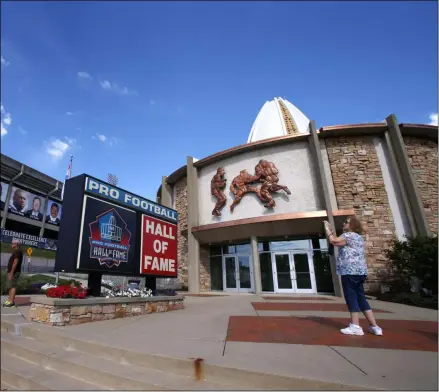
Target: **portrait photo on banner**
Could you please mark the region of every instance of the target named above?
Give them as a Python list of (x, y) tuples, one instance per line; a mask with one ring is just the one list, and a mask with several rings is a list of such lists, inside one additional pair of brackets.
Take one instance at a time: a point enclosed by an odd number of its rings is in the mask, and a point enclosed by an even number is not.
[(46, 213), (46, 223), (52, 224), (55, 225), (59, 225), (60, 223), (61, 218), (62, 214), (62, 206), (59, 201), (54, 201), (49, 199), (48, 202)]
[(12, 187), (8, 210), (11, 213), (26, 217), (38, 221), (42, 221), (43, 217), (42, 209), (44, 201), (44, 197), (22, 189), (17, 187)]
[(7, 194), (9, 186), (9, 184), (2, 182), (0, 184), (0, 210), (3, 211), (4, 211), (5, 205), (7, 204), (6, 201)]

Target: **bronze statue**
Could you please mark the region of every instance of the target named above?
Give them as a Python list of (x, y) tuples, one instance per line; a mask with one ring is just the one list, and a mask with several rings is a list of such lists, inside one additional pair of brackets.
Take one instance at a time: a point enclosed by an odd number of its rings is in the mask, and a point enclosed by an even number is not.
[(211, 181), (211, 194), (218, 200), (212, 212), (212, 215), (217, 216), (221, 216), (221, 209), (225, 206), (226, 202), (226, 197), (223, 192), (223, 190), (226, 186), (225, 171), (222, 167), (218, 167), (216, 173), (213, 177)]
[[(233, 179), (230, 189), (235, 196), (235, 198), (230, 208), (232, 212), (237, 204), (241, 201), (242, 197), (247, 193), (256, 193), (260, 200), (267, 203), (263, 205), (267, 208), (273, 208), (276, 204), (271, 194), (282, 190), (286, 192), (289, 196), (291, 193), (288, 187), (283, 185), (278, 184), (279, 180), (278, 176), (279, 172), (274, 163), (261, 159), (255, 168), (255, 175), (250, 175), (246, 170), (242, 170), (238, 176)], [(261, 182), (261, 187), (253, 186), (248, 185), (255, 182)]]
[(259, 193), (259, 188), (252, 186), (247, 185), (258, 180), (258, 176), (251, 176), (245, 169), (240, 171), (240, 174), (233, 179), (230, 186), (230, 190), (234, 195), (235, 197), (230, 209), (233, 213), (235, 207), (246, 193), (252, 192)]

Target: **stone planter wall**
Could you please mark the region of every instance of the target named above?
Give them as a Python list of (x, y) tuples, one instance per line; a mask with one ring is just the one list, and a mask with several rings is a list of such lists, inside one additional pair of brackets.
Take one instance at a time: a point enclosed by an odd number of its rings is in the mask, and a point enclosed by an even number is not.
[(45, 297), (38, 298), (33, 298), (29, 315), (29, 320), (54, 326), (75, 325), (90, 322), (148, 314), (183, 309), (184, 305), (182, 296), (174, 296), (172, 297), (127, 298), (89, 298), (81, 300), (77, 299), (57, 299)]

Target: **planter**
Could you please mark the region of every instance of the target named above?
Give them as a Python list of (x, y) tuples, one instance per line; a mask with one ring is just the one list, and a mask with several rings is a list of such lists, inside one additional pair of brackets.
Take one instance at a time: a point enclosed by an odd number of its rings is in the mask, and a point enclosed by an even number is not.
[(63, 299), (43, 297), (39, 298), (35, 297), (31, 299), (31, 307), (29, 313), (29, 319), (34, 322), (42, 323), (54, 326), (58, 326), (75, 325), (90, 322), (135, 316), (184, 309), (184, 297), (180, 296), (174, 296), (170, 297), (163, 296), (159, 297), (151, 297), (143, 298), (139, 297), (131, 298), (124, 297), (120, 298), (109, 298), (95, 297), (83, 299)]

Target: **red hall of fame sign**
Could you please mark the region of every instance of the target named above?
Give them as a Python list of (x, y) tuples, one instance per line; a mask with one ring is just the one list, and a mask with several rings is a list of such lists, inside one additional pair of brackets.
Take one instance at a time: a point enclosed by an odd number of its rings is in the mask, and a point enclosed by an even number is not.
[(177, 277), (177, 224), (166, 222), (162, 220), (148, 216), (142, 215), (141, 250), (140, 274), (144, 274), (173, 277)]

